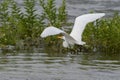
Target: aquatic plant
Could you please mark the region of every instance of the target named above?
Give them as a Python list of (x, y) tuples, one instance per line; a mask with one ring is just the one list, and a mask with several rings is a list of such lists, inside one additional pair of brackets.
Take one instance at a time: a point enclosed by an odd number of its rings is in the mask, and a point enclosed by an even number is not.
[(42, 13), (47, 21), (49, 26), (52, 25), (52, 26), (61, 27), (65, 24), (66, 24), (67, 16), (66, 9), (66, 5), (65, 0), (62, 0), (62, 2), (61, 6), (57, 8), (55, 5), (55, 0), (47, 0), (47, 2), (44, 1), (46, 0), (39, 0), (40, 2), (40, 4), (43, 10), (43, 13)]
[[(40, 1), (34, 0), (23, 0), (23, 5), (22, 9), (14, 0), (2, 0), (0, 4), (0, 47), (6, 45), (21, 45), (21, 42), (23, 46), (26, 45), (30, 46), (31, 45), (38, 45), (40, 44), (39, 41), (41, 31), (46, 27), (52, 25), (56, 27), (60, 28), (65, 25), (68, 25), (67, 18), (66, 5), (66, 1), (64, 0), (62, 0), (62, 4), (60, 6), (56, 6), (55, 1), (57, 0), (38, 0)], [(98, 20), (94, 23), (92, 23), (88, 24), (83, 34), (83, 42), (84, 40), (87, 44), (84, 46), (89, 49), (88, 50), (97, 52), (116, 53), (120, 53), (120, 46), (119, 48), (120, 42), (120, 15), (117, 13), (115, 13), (114, 16), (109, 18)], [(46, 46), (57, 44), (58, 47), (62, 47), (58, 44), (60, 43), (58, 39), (56, 39), (56, 35), (55, 37), (50, 37), (46, 39), (46, 43), (48, 43), (48, 45)], [(42, 13), (36, 13), (40, 11), (35, 8), (38, 3), (39, 5), (39, 7), (42, 8)]]
[[(25, 44), (35, 44), (37, 39), (38, 42), (40, 35), (40, 34), (43, 29), (51, 24), (52, 25), (61, 27), (62, 25), (66, 23), (66, 13), (65, 8), (66, 10), (65, 0), (63, 0), (62, 4), (57, 8), (55, 5), (55, 0), (47, 0), (47, 2), (43, 1), (45, 0), (40, 0), (39, 3), (36, 3), (39, 1), (33, 0), (23, 0), (23, 5), (22, 9), (14, 0), (3, 0), (0, 4), (0, 34), (0, 44), (6, 45), (11, 44), (11, 45), (15, 45), (20, 42), (22, 41)], [(44, 13), (40, 14), (36, 11), (40, 11), (35, 8), (37, 4), (40, 4), (39, 8), (40, 7), (43, 8), (43, 12)]]
[(100, 52), (113, 53), (120, 53), (119, 51), (120, 47), (119, 49), (120, 41), (120, 26), (119, 24), (120, 20), (120, 16), (117, 14), (116, 13), (113, 17), (100, 20), (99, 20), (94, 23), (92, 23), (88, 24), (87, 28), (86, 28), (84, 33), (83, 38), (87, 43), (88, 46), (89, 44), (89, 48), (94, 51), (96, 52)]
[(9, 8), (10, 5), (8, 4), (11, 2), (6, 0), (4, 1), (0, 4), (1, 5), (0, 8), (0, 25), (1, 25), (0, 29), (1, 27), (0, 31), (1, 35), (0, 36), (0, 43), (6, 44), (11, 43), (9, 44), (14, 44), (11, 38), (13, 38), (12, 35), (12, 30), (11, 32), (12, 29), (10, 27), (10, 23), (9, 22), (10, 18), (9, 11), (10, 13)]

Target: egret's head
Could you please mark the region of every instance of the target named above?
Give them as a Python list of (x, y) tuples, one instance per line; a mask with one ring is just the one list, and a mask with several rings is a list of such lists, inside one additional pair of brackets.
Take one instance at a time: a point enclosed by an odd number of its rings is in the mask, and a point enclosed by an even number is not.
[(62, 39), (64, 38), (62, 37), (64, 37), (62, 33), (61, 32), (58, 36), (57, 34), (57, 38)]
[(57, 38), (62, 39), (63, 39), (63, 35), (58, 35)]

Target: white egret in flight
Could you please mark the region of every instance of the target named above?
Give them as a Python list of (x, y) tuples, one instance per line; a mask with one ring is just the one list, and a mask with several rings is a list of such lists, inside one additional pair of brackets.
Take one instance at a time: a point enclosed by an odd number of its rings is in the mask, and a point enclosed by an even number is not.
[(104, 13), (92, 13), (90, 14), (86, 14), (76, 17), (74, 25), (72, 30), (70, 34), (69, 34), (62, 30), (52, 26), (48, 27), (45, 29), (44, 30), (41, 34), (40, 36), (43, 38), (48, 36), (60, 34), (63, 36), (59, 37), (60, 38), (64, 40), (63, 43), (63, 47), (69, 48), (69, 47), (74, 45), (75, 44), (79, 45), (83, 45), (86, 43), (82, 41), (82, 34), (84, 30), (86, 25), (89, 23), (94, 21), (104, 16), (106, 14)]

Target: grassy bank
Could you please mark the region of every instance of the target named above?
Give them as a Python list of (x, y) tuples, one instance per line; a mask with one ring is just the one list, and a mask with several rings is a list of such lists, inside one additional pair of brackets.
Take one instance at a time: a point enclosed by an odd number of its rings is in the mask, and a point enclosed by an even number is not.
[[(1, 5), (0, 8), (0, 47), (5, 47), (3, 46), (10, 45), (17, 46), (18, 48), (22, 46), (31, 46), (35, 45), (39, 46), (41, 44), (40, 41), (40, 34), (43, 30), (46, 27), (51, 25), (55, 26), (59, 28), (68, 24), (67, 19), (66, 7), (65, 0), (62, 0), (62, 4), (58, 7), (58, 5), (56, 8), (55, 0), (47, 0), (47, 2), (44, 0), (39, 0), (39, 2), (38, 2), (35, 0), (23, 0), (23, 5), (22, 9), (14, 0), (3, 0), (0, 4)], [(119, 47), (120, 43), (120, 17), (117, 12), (113, 17), (99, 20), (94, 23), (92, 23), (88, 24), (83, 34), (83, 41), (85, 41), (87, 43), (85, 47), (91, 51), (99, 52), (114, 53), (120, 53)], [(55, 39), (54, 36), (52, 37), (46, 38), (46, 41), (44, 41), (50, 45), (57, 44), (58, 39)], [(39, 8), (42, 9), (42, 13), (39, 13), (39, 10), (35, 8), (37, 4), (39, 4)]]

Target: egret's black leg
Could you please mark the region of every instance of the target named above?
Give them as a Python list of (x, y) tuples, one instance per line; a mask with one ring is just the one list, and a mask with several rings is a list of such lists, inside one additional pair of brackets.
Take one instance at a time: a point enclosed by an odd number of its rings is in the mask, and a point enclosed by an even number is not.
[(79, 45), (78, 50), (78, 52), (82, 52), (82, 50), (83, 46), (81, 45)]
[(84, 46), (80, 45), (75, 45), (75, 49), (74, 47), (75, 51), (75, 53), (79, 54), (77, 53), (82, 52), (82, 47)]

